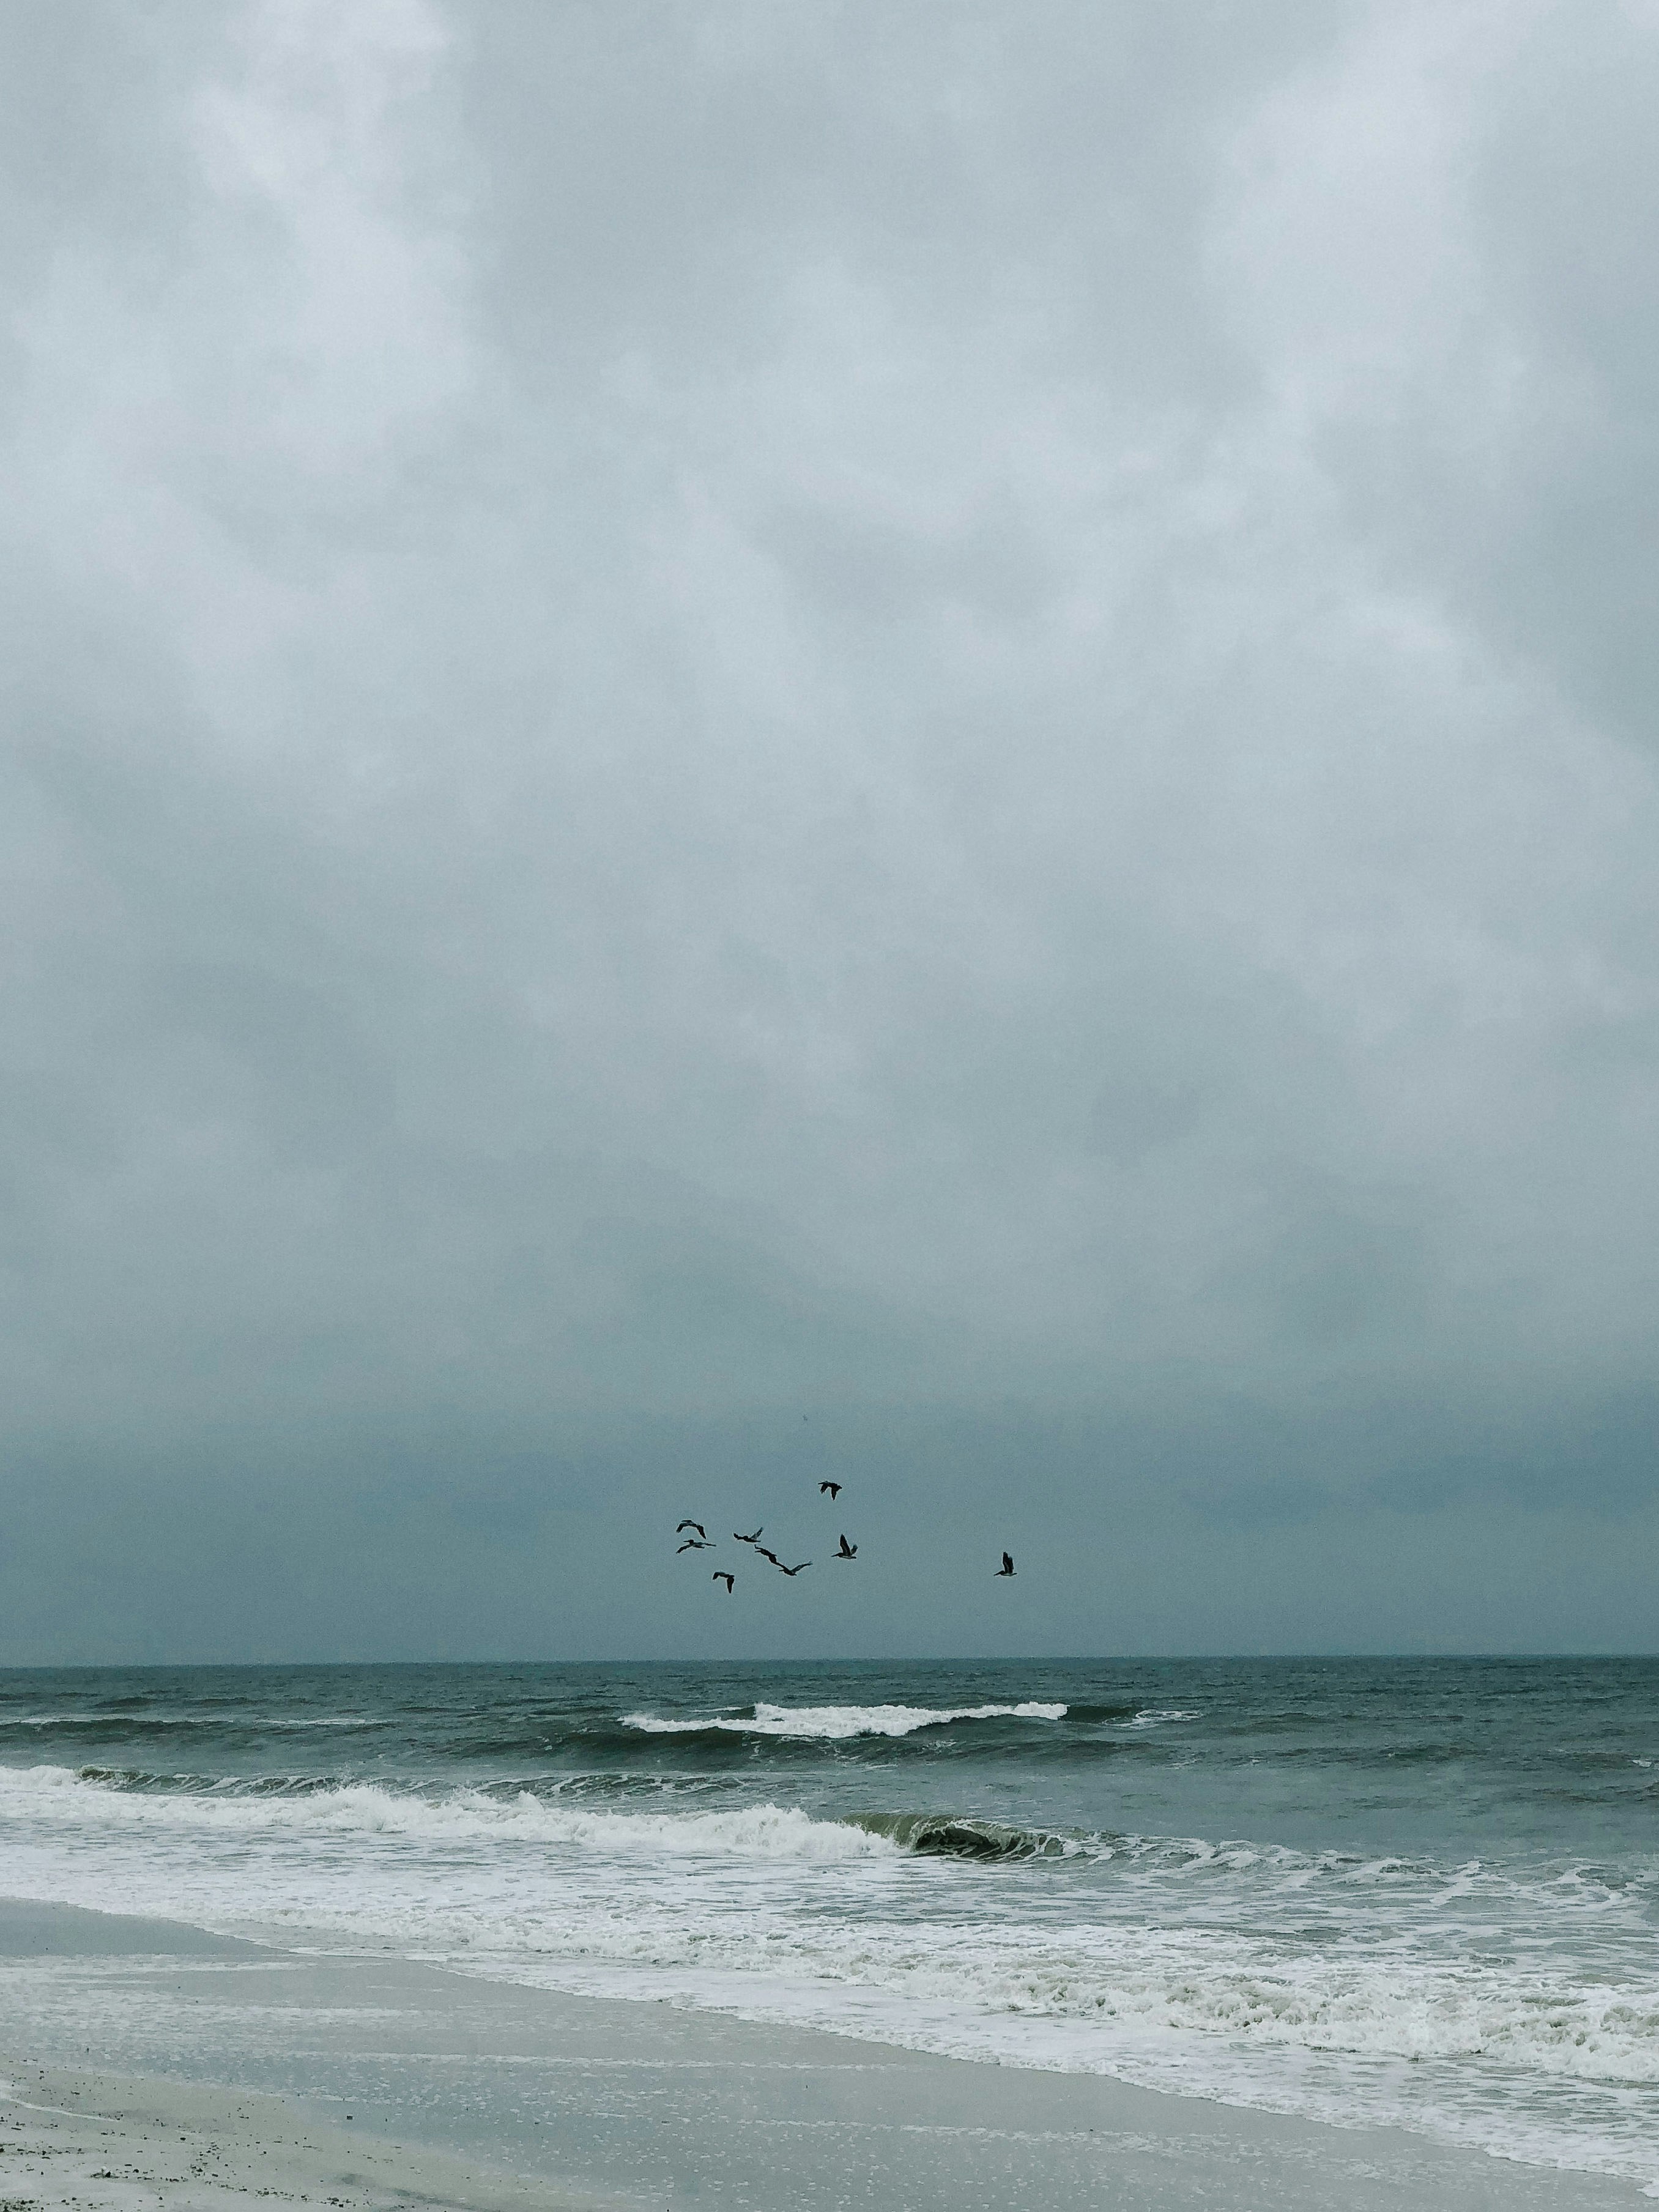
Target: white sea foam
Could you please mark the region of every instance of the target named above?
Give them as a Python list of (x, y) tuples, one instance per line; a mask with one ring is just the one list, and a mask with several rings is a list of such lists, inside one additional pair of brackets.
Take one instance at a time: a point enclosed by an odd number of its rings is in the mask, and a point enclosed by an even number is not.
[(33, 1793), (44, 1811), (73, 1796), (75, 1816), (109, 1828), (247, 1836), (386, 1837), (453, 1844), (507, 1842), (581, 1846), (597, 1855), (858, 1859), (896, 1853), (892, 1842), (840, 1822), (816, 1820), (798, 1809), (767, 1804), (717, 1812), (612, 1813), (572, 1808), (524, 1792), (504, 1797), (466, 1789), (434, 1797), (362, 1783), (295, 1791), (177, 1790), (149, 1792), (116, 1789), (61, 1766), (39, 1765), (21, 1770), (0, 1769), (0, 1814), (23, 1808)]
[(792, 2014), (834, 2025), (851, 1987), (886, 1993), (927, 2013), (928, 2046), (948, 2051), (1045, 2052), (1047, 2062), (1088, 2070), (1119, 2070), (1131, 2053), (1150, 2051), (1171, 2057), (1170, 2037), (1181, 2038), (1181, 2065), (1189, 2081), (1203, 2044), (1418, 2062), (1480, 2057), (1541, 2075), (1621, 2086), (1659, 2082), (1659, 1987), (1586, 1990), (1562, 1978), (1401, 1959), (1291, 1957), (1277, 1945), (1207, 1930), (1115, 1927), (1046, 1932), (872, 1921), (853, 1929), (808, 1924), (787, 1936), (775, 1928), (621, 1924), (584, 1929), (579, 1942), (550, 1927), (540, 1958), (640, 1965), (688, 1999), (700, 1995), (697, 1977), (712, 1969), (750, 1981), (750, 1996), (764, 2003), (763, 1982), (785, 1980)]
[(964, 1721), (1012, 1718), (1056, 1721), (1066, 1716), (1066, 1704), (1026, 1701), (1016, 1704), (990, 1704), (965, 1708), (934, 1709), (903, 1705), (790, 1707), (757, 1702), (748, 1717), (725, 1714), (696, 1718), (672, 1718), (641, 1712), (623, 1716), (623, 1724), (652, 1734), (691, 1734), (715, 1730), (785, 1737), (835, 1740), (866, 1735), (902, 1737), (921, 1729)]

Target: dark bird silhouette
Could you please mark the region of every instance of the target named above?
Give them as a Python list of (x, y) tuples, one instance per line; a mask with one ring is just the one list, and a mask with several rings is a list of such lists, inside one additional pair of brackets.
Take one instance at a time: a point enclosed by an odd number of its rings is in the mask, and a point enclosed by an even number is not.
[(1015, 1571), (1012, 1555), (1006, 1550), (1001, 1553), (1002, 1564), (997, 1572), (1000, 1577), (1013, 1577)]
[(732, 1572), (717, 1571), (710, 1577), (714, 1583), (724, 1582), (727, 1588), (728, 1595), (732, 1595), (735, 1577)]
[(769, 1548), (757, 1544), (755, 1548), (759, 1555), (775, 1565), (781, 1565), (776, 1554)]
[(733, 1540), (757, 1546), (759, 1538), (763, 1532), (763, 1524), (750, 1535), (733, 1531)]
[(858, 1547), (849, 1544), (843, 1532), (840, 1537), (840, 1547), (835, 1557), (842, 1559), (851, 1559), (855, 1558)]
[(792, 1577), (813, 1563), (809, 1560), (793, 1566), (783, 1565), (781, 1562), (777, 1562), (782, 1573)]
[(706, 1538), (706, 1530), (702, 1523), (688, 1518), (683, 1520), (678, 1526), (676, 1534), (684, 1534), (687, 1528), (694, 1529), (699, 1538)]
[(832, 1480), (822, 1480), (820, 1484), (820, 1494), (829, 1493), (833, 1500), (837, 1498), (842, 1486), (839, 1482)]
[(713, 1548), (713, 1545), (708, 1540), (693, 1538), (689, 1538), (677, 1547), (677, 1555), (689, 1549)]

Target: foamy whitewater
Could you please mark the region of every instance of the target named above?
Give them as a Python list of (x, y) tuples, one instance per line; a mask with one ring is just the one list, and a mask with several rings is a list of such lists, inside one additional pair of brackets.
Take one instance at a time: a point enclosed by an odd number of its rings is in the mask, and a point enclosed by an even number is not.
[(1043, 1662), (808, 1668), (461, 1668), (149, 1670), (0, 1674), (0, 1890), (334, 1949), (394, 1948), (489, 1977), (822, 2026), (945, 2053), (1087, 2072), (1337, 2121), (1388, 2121), (1546, 2164), (1634, 2176), (1659, 2193), (1659, 1663), (1645, 1661)]

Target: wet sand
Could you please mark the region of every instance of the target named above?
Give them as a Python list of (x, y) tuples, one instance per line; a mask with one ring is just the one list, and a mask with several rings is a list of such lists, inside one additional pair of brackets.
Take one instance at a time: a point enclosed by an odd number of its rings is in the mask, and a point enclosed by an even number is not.
[(1396, 2130), (1342, 2130), (1128, 2087), (1108, 2079), (992, 2066), (646, 2003), (539, 1992), (389, 1957), (319, 1957), (237, 1942), (184, 1925), (0, 1902), (0, 2073), (12, 2086), (0, 2103), (0, 2203), (57, 2212), (246, 2204), (248, 2198), (371, 2208), (416, 2202), (473, 2207), (704, 2205), (766, 2212), (1606, 2212), (1649, 2203), (1635, 2183), (1540, 2169), (1431, 2143)]

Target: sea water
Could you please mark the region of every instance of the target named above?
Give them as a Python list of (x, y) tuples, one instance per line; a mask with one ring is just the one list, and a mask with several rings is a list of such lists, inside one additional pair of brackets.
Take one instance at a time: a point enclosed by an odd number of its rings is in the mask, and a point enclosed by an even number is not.
[(1341, 2122), (1389, 2122), (1533, 2161), (1659, 2179), (1659, 1661), (1546, 1660), (1018, 1661), (795, 1665), (445, 1666), (24, 1671), (0, 1674), (0, 1889), (338, 1951), (392, 1949), (497, 1978), (815, 2025), (951, 2055), (1076, 2071)]

